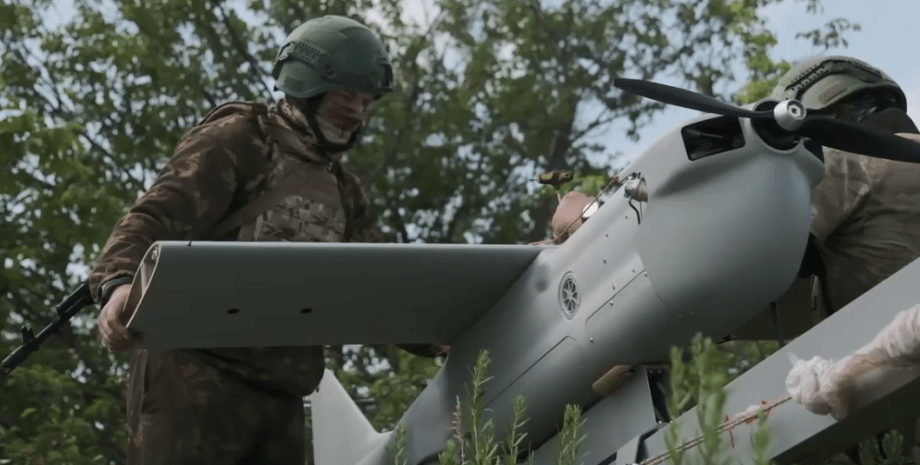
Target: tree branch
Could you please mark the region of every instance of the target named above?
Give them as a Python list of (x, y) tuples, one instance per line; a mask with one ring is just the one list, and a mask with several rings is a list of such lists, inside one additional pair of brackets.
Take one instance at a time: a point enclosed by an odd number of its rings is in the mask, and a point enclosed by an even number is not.
[[(366, 179), (365, 184), (369, 186), (382, 174), (384, 170), (394, 165), (398, 156), (401, 145), (412, 124), (412, 119), (407, 117), (397, 131), (395, 140), (390, 148), (389, 152), (382, 162), (380, 166), (371, 173)], [(413, 61), (412, 76), (412, 86), (408, 96), (405, 101), (407, 115), (411, 113), (409, 110), (415, 107), (418, 101), (421, 91), (420, 79), (418, 73), (418, 65)]]
[[(223, 23), (230, 33), (231, 42), (235, 46), (237, 50), (257, 73), (263, 78), (272, 77), (259, 64), (258, 60), (248, 51), (246, 44), (242, 42), (241, 38), (237, 30), (233, 27), (225, 10), (220, 0), (212, 1), (219, 11)], [(263, 79), (256, 78), (255, 81), (257, 81), (265, 92), (267, 98), (271, 100), (272, 92)]]
[(402, 237), (402, 242), (407, 243), (409, 242), (409, 236), (405, 224), (405, 222), (402, 216), (399, 212), (399, 208), (398, 205), (395, 205), (395, 199), (388, 199), (385, 203), (386, 207), (390, 210), (395, 217), (397, 225), (397, 231)]

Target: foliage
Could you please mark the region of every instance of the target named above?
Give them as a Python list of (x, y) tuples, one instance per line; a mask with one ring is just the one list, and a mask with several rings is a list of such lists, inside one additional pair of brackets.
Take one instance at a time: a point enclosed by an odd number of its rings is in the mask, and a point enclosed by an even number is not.
[[(668, 460), (675, 465), (682, 465), (690, 458), (702, 465), (727, 465), (731, 458), (724, 457), (726, 450), (723, 433), (719, 430), (725, 418), (725, 386), (732, 380), (729, 371), (733, 364), (731, 358), (709, 339), (697, 334), (691, 342), (689, 360), (685, 360), (683, 348), (675, 347), (671, 349), (670, 392), (668, 400), (668, 413), (672, 420), (665, 433)], [(752, 461), (757, 465), (770, 465), (769, 454), (770, 434), (763, 409), (758, 412), (758, 422), (752, 437)], [(689, 458), (683, 444), (691, 438), (681, 438), (681, 416), (695, 406), (701, 442), (689, 451), (697, 452)]]
[(715, 347), (710, 340), (698, 335), (693, 339), (691, 346), (691, 359), (689, 364), (684, 362), (684, 350), (678, 347), (671, 348), (671, 383), (668, 409), (670, 418), (674, 419), (668, 427), (666, 434), (666, 441), (669, 457), (675, 465), (681, 465), (685, 457), (680, 436), (680, 416), (692, 407), (697, 406), (697, 418), (702, 431), (703, 440), (699, 447), (701, 458), (705, 464), (715, 464), (719, 455), (723, 452), (721, 436), (717, 429), (721, 425), (725, 399), (724, 388), (728, 381), (728, 368), (727, 357)]
[[(682, 348), (673, 346), (670, 356), (670, 382), (668, 400), (668, 415), (672, 419), (665, 432), (667, 460), (674, 465), (681, 465), (688, 462), (700, 465), (729, 465), (732, 459), (726, 456), (725, 432), (720, 431), (725, 415), (726, 386), (731, 380), (732, 359), (708, 338), (698, 334), (692, 339), (688, 358)], [(526, 423), (524, 396), (515, 397), (511, 427), (503, 444), (495, 440), (493, 419), (483, 420), (485, 408), (482, 402), (484, 387), (491, 378), (487, 374), (489, 362), (488, 351), (482, 350), (477, 359), (468, 391), (467, 403), (463, 404), (457, 399), (454, 422), (451, 426), (452, 435), (439, 455), (439, 465), (517, 465), (522, 451), (518, 449), (525, 436), (518, 431)], [(562, 429), (558, 432), (555, 465), (581, 465), (580, 446), (586, 436), (580, 432), (583, 423), (581, 407), (566, 404)], [(880, 443), (872, 437), (858, 444), (859, 464), (864, 465), (903, 465), (906, 461), (903, 451), (904, 439), (898, 431), (886, 432)], [(761, 407), (751, 436), (751, 462), (755, 465), (773, 465), (770, 455), (771, 434), (765, 411)], [(694, 446), (687, 446), (691, 438), (681, 437), (681, 416), (696, 406), (700, 441)], [(394, 465), (405, 465), (406, 431), (404, 425), (398, 424), (395, 428)], [(532, 463), (533, 454), (528, 454), (528, 463)], [(688, 458), (687, 452), (697, 452)], [(855, 464), (847, 458), (846, 463)]]
[[(739, 91), (734, 95), (735, 101), (740, 104), (748, 104), (769, 97), (781, 76), (791, 69), (795, 63), (784, 60), (777, 62), (772, 61), (767, 55), (763, 46), (775, 45), (776, 41), (770, 34), (764, 34), (757, 38), (752, 37), (749, 42), (759, 44), (757, 51), (747, 56), (747, 66), (752, 71), (750, 81)], [(860, 24), (851, 22), (845, 18), (835, 18), (826, 23), (822, 28), (796, 33), (796, 39), (808, 39), (812, 44), (811, 52), (802, 56), (821, 55), (834, 48), (847, 47), (846, 32), (862, 30)], [(814, 12), (822, 8), (818, 2), (809, 1), (808, 10)]]
[(859, 458), (859, 462), (863, 465), (903, 465), (905, 462), (905, 457), (903, 451), (904, 438), (898, 431), (888, 431), (883, 437), (880, 443), (873, 438), (865, 440), (860, 443), (858, 452)]
[(581, 418), (581, 407), (576, 405), (567, 405), (565, 409), (563, 425), (562, 430), (558, 433), (559, 439), (556, 460), (556, 465), (582, 465), (579, 449), (586, 436), (580, 433), (584, 422)]
[[(381, 32), (399, 74), (398, 91), (378, 103), (361, 146), (348, 155), (349, 164), (366, 181), (380, 216), (380, 224), (394, 241), (524, 243), (546, 238), (556, 196), (533, 181), (535, 173), (558, 169), (574, 170), (579, 188), (593, 194), (624, 162), (597, 140), (619, 122), (627, 129), (613, 136), (635, 138), (663, 105), (620, 93), (611, 87), (613, 77), (672, 78), (725, 97), (741, 78), (727, 71), (738, 68), (755, 82), (778, 72), (766, 55), (776, 38), (765, 28), (762, 9), (780, 0), (600, 1), (445, 0), (421, 25), (404, 16), (401, 0), (307, 1), (99, 0), (4, 0), (0, 5), (0, 235), (0, 352), (9, 353), (18, 343), (18, 326), (44, 327), (53, 315), (50, 308), (86, 277), (86, 266), (98, 253), (112, 227), (159, 170), (182, 134), (213, 107), (228, 100), (274, 101), (269, 67), (282, 37), (305, 19), (323, 14), (342, 14), (365, 20)], [(0, 456), (65, 464), (123, 463), (126, 444), (124, 374), (129, 355), (112, 356), (96, 341), (94, 316), (87, 311), (12, 374), (0, 391)], [(438, 365), (388, 347), (330, 347), (328, 362), (378, 428), (391, 429)], [(842, 39), (848, 23), (842, 22), (804, 39), (829, 44)], [(808, 9), (818, 8), (819, 0), (808, 0)]]
[[(731, 358), (724, 353), (709, 339), (699, 334), (691, 341), (689, 360), (685, 360), (684, 349), (672, 347), (670, 373), (671, 382), (668, 399), (669, 416), (673, 419), (665, 434), (668, 458), (675, 465), (683, 465), (687, 452), (683, 446), (688, 438), (680, 437), (680, 416), (696, 406), (701, 442), (690, 450), (697, 453), (694, 462), (704, 465), (727, 465), (731, 460), (725, 457), (726, 447), (720, 428), (725, 416), (725, 387), (730, 379)], [(515, 400), (512, 425), (505, 442), (501, 444), (495, 440), (493, 421), (482, 419), (485, 408), (482, 402), (484, 387), (491, 378), (487, 374), (489, 362), (488, 351), (482, 350), (473, 369), (466, 404), (457, 399), (454, 422), (451, 426), (452, 435), (439, 455), (440, 465), (516, 465), (519, 461), (519, 445), (525, 437), (516, 432), (525, 424), (525, 399), (519, 395)], [(555, 452), (556, 465), (578, 465), (582, 463), (579, 448), (586, 436), (580, 432), (583, 423), (580, 406), (567, 405)], [(751, 437), (753, 462), (757, 465), (772, 465), (769, 457), (770, 433), (765, 412), (760, 409), (756, 426)], [(395, 430), (394, 465), (405, 465), (404, 453), (406, 445), (405, 428), (399, 424)], [(886, 439), (885, 451), (896, 450), (901, 445), (895, 440)], [(863, 461), (863, 465), (881, 465), (881, 463)], [(869, 448), (875, 444), (867, 443), (863, 448)], [(882, 455), (876, 454), (877, 460), (881, 460)], [(529, 454), (527, 459), (532, 460), (534, 455)]]
[[(699, 334), (691, 341), (689, 359), (681, 347), (672, 347), (670, 362), (670, 394), (668, 398), (668, 416), (673, 419), (666, 428), (665, 439), (668, 461), (674, 465), (686, 465), (688, 461), (702, 465), (727, 465), (731, 458), (724, 458), (725, 451), (724, 434), (719, 432), (725, 417), (725, 386), (747, 368), (747, 363), (756, 364), (778, 349), (778, 343), (760, 341), (741, 345), (743, 351), (755, 351), (744, 364), (739, 365), (737, 355), (733, 350), (725, 350), (726, 344), (716, 345), (710, 340)], [(862, 441), (856, 448), (860, 465), (903, 465), (906, 461), (903, 437), (899, 431), (887, 431), (879, 441), (873, 437)], [(770, 456), (770, 430), (764, 410), (759, 408), (757, 422), (751, 437), (751, 462), (755, 465), (773, 465)], [(696, 433), (703, 439), (698, 446), (689, 450), (699, 452), (689, 460), (683, 446), (690, 438), (681, 437), (681, 416), (693, 408), (697, 407), (696, 416), (701, 429)], [(844, 458), (845, 463), (856, 464), (848, 458)], [(832, 458), (827, 464), (837, 463)]]
[(406, 430), (404, 425), (398, 424), (394, 430), (395, 445), (394, 460), (395, 465), (407, 465), (405, 458)]
[[(526, 411), (524, 396), (515, 396), (511, 424), (503, 442), (496, 441), (493, 419), (484, 420), (485, 407), (482, 401), (485, 384), (491, 379), (487, 374), (489, 362), (488, 351), (482, 350), (478, 356), (468, 388), (468, 396), (465, 404), (457, 399), (454, 422), (451, 426), (452, 438), (447, 441), (444, 449), (439, 455), (439, 465), (514, 465), (518, 463), (520, 455), (528, 451), (521, 450), (520, 446), (527, 434), (520, 431), (526, 422)], [(581, 408), (575, 405), (566, 405), (556, 455), (556, 465), (580, 465), (579, 447), (584, 438), (580, 433), (583, 422), (581, 418)], [(395, 432), (397, 448), (396, 465), (401, 465), (400, 444), (405, 444), (405, 430), (398, 426)], [(528, 459), (532, 462), (533, 455)]]

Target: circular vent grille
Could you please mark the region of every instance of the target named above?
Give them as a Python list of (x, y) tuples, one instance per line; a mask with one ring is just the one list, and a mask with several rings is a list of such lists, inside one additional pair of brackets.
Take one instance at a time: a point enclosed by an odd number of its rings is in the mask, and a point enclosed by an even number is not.
[(580, 303), (580, 296), (577, 284), (573, 274), (569, 273), (561, 281), (559, 293), (559, 299), (562, 310), (569, 315), (573, 314), (578, 310)]

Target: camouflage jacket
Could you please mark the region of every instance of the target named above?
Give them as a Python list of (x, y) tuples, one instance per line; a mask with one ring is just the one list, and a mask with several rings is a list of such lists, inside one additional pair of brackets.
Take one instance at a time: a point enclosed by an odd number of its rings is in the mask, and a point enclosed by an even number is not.
[[(133, 276), (149, 245), (158, 240), (320, 241), (378, 242), (382, 239), (369, 212), (369, 202), (357, 177), (344, 169), (338, 161), (317, 155), (315, 140), (307, 126), (289, 118), (283, 101), (271, 108), (261, 104), (232, 102), (213, 109), (199, 125), (187, 132), (152, 186), (135, 202), (126, 215), (115, 227), (91, 272), (90, 288), (97, 303), (104, 283)], [(212, 365), (272, 390), (280, 390), (296, 396), (309, 395), (319, 383), (324, 367), (323, 349), (319, 347), (276, 347), (272, 348), (237, 348), (194, 351)], [(304, 163), (320, 163), (336, 176), (341, 201), (339, 205), (326, 205), (315, 200), (317, 186), (305, 186), (300, 195), (290, 196), (248, 224), (221, 237), (208, 237), (205, 232), (233, 212), (273, 187), (290, 171), (303, 167)]]
[(825, 177), (814, 190), (813, 209), (813, 232), (826, 269), (825, 284), (828, 312), (836, 312), (920, 256), (920, 165), (874, 158), (825, 148)]

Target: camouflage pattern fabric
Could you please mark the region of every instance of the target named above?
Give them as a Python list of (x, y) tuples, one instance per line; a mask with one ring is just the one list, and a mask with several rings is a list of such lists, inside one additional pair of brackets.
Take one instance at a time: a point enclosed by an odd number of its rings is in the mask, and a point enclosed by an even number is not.
[[(113, 279), (132, 276), (150, 245), (157, 240), (320, 241), (382, 241), (369, 212), (369, 203), (358, 178), (341, 166), (337, 156), (324, 153), (294, 107), (283, 100), (272, 109), (260, 104), (233, 102), (214, 109), (203, 122), (186, 133), (154, 183), (116, 226), (91, 271), (90, 288), (97, 302), (102, 284)], [(132, 362), (129, 377), (129, 429), (133, 435), (129, 464), (236, 463), (304, 463), (304, 429), (302, 397), (316, 390), (325, 368), (323, 347), (271, 347), (168, 351), (154, 356), (141, 349)], [(333, 174), (341, 203), (325, 204), (314, 200), (319, 186), (303, 186), (303, 191), (289, 197), (250, 223), (222, 237), (206, 237), (205, 233), (226, 216), (271, 189), (288, 172), (310, 163), (320, 163)], [(246, 461), (257, 451), (262, 461)], [(268, 447), (259, 453), (254, 443)]]
[[(341, 242), (344, 238), (347, 219), (344, 205), (341, 201), (330, 203), (311, 198), (309, 194), (288, 196), (273, 208), (259, 215), (254, 222), (241, 228), (236, 240), (243, 241), (292, 241), (307, 242), (314, 241)], [(284, 157), (276, 163), (267, 176), (267, 184), (274, 187), (282, 180), (285, 174), (294, 171), (305, 169), (306, 162), (290, 157)], [(331, 179), (331, 184), (308, 186), (313, 192), (333, 190), (332, 195), (322, 197), (334, 198), (338, 196), (336, 178), (330, 173), (326, 173)]]
[(168, 351), (156, 353), (138, 350), (132, 362), (128, 415), (129, 441), (127, 463), (149, 465), (233, 465), (240, 464), (285, 465), (304, 464), (306, 460), (305, 420), (302, 399), (298, 397), (266, 395), (237, 378), (227, 376), (188, 351)]
[(814, 190), (813, 211), (813, 230), (827, 273), (825, 281), (828, 311), (832, 313), (842, 308), (920, 256), (920, 165), (886, 160), (848, 153), (825, 148), (825, 177)]

